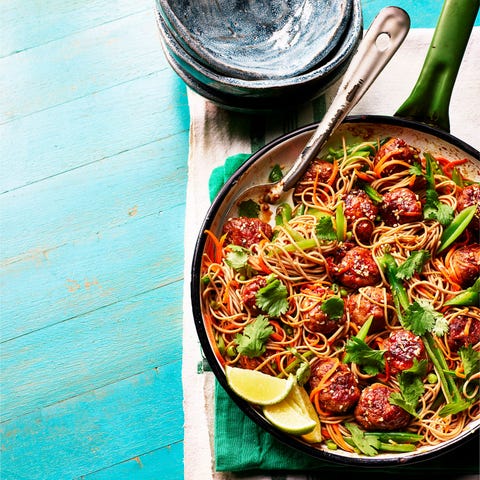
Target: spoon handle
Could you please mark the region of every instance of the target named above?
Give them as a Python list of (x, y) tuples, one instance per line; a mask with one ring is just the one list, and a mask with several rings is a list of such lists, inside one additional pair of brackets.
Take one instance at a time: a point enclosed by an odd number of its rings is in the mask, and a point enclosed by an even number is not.
[(286, 191), (291, 189), (301, 177), (312, 160), (316, 157), (320, 150), (336, 128), (358, 102), (403, 42), (410, 28), (410, 19), (408, 15), (403, 9), (394, 6), (382, 9), (376, 17), (367, 31), (344, 76), (335, 98), (314, 133), (293, 165), (276, 188)]

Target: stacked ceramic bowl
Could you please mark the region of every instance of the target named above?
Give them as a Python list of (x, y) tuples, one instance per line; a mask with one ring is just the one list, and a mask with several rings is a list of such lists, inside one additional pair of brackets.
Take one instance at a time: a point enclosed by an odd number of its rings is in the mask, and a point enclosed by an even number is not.
[(170, 65), (190, 88), (209, 100), (229, 109), (252, 112), (273, 111), (297, 106), (320, 95), (343, 74), (362, 36), (362, 17), (360, 0), (195, 0), (156, 0), (157, 19), (163, 51)]

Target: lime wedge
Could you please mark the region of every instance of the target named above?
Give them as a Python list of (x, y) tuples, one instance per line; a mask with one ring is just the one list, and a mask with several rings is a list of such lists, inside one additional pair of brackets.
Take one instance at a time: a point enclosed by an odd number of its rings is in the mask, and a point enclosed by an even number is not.
[(293, 396), (295, 403), (299, 406), (300, 410), (304, 415), (308, 415), (316, 424), (313, 430), (306, 434), (302, 435), (302, 438), (306, 441), (310, 443), (319, 443), (322, 441), (321, 424), (317, 413), (310, 399), (308, 394), (305, 389), (297, 384), (295, 384), (290, 393), (289, 396)]
[(263, 407), (263, 412), (266, 418), (275, 426), (281, 430), (294, 435), (303, 435), (311, 433), (317, 425), (317, 422), (309, 416), (303, 405), (297, 403), (297, 395), (292, 391), (286, 398), (277, 404), (269, 405)]
[(285, 399), (292, 389), (295, 382), (295, 378), (292, 374), (286, 379), (282, 379), (268, 375), (258, 371), (226, 366), (225, 370), (227, 382), (234, 392), (242, 398), (252, 403), (263, 406), (275, 404), (280, 402)]

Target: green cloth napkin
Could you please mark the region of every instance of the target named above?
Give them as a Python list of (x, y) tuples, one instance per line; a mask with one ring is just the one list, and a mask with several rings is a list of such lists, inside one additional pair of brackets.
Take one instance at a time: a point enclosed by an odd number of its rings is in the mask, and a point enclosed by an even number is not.
[[(215, 388), (215, 409), (214, 432), (215, 467), (217, 471), (232, 472), (310, 472), (334, 473), (340, 471), (348, 473), (349, 466), (318, 460), (278, 441), (270, 434), (257, 425), (241, 411), (217, 382)], [(428, 461), (413, 465), (374, 469), (354, 467), (363, 474), (368, 474), (370, 480), (374, 478), (400, 478), (408, 475), (409, 480), (416, 477), (424, 478), (426, 474), (435, 475), (436, 479), (453, 479), (468, 475), (477, 475), (479, 471), (478, 438), (452, 452)], [(210, 200), (214, 198), (222, 186), (239, 167), (249, 158), (250, 154), (237, 154), (227, 158), (224, 165), (214, 169), (209, 180)], [(309, 475), (309, 479), (314, 480), (315, 476)]]

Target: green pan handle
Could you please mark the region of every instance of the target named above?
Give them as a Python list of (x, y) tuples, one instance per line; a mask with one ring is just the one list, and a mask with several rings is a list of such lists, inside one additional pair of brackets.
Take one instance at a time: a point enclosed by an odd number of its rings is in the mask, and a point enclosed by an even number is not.
[(445, 0), (421, 73), (410, 95), (394, 115), (422, 122), (449, 132), (450, 128), (449, 115), (449, 107), (451, 95), (460, 65), (479, 9), (480, 0)]

